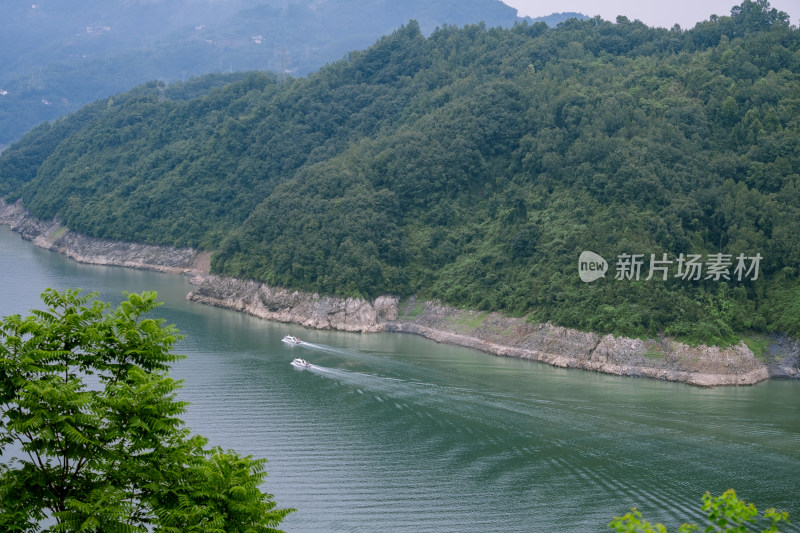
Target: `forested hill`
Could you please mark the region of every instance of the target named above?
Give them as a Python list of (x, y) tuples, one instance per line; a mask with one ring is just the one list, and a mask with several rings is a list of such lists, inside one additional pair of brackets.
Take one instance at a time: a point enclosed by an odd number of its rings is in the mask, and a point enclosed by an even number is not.
[[(501, 29), (444, 27), (425, 38), (414, 21), (374, 45), (303, 79), (281, 80), (270, 74), (253, 73), (216, 88), (221, 79), (201, 79), (160, 90), (154, 83), (91, 105), (65, 119), (36, 128), (0, 156), (0, 192), (10, 200), (19, 199), (41, 219), (57, 215), (73, 230), (100, 237), (212, 249), (214, 272), (299, 289), (341, 295), (413, 294), (471, 308), (502, 311), (588, 330), (634, 335), (672, 334), (686, 339), (725, 343), (743, 332), (800, 331), (800, 31), (764, 1), (746, 1), (726, 16), (707, 21), (688, 31), (656, 29), (632, 21), (570, 20), (553, 29), (540, 22)], [(578, 274), (581, 252), (591, 251), (609, 262), (605, 277), (586, 283)]]

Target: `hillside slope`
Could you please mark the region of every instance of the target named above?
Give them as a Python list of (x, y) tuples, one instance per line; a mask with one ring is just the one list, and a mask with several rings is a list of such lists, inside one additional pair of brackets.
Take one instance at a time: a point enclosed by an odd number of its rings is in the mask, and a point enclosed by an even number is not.
[[(197, 247), (212, 251), (213, 272), (337, 296), (417, 295), (475, 309), (494, 310), (581, 329), (635, 336), (675, 335), (686, 340), (726, 344), (745, 331), (800, 333), (800, 195), (800, 78), (800, 35), (783, 14), (748, 0), (724, 16), (687, 31), (651, 29), (638, 22), (570, 21), (552, 29), (540, 23), (504, 29), (442, 27), (426, 39), (414, 21), (362, 52), (355, 52), (306, 79), (281, 80), (273, 75), (254, 73), (204, 94), (201, 80), (160, 91), (155, 83), (88, 107), (62, 121), (37, 128), (0, 157), (0, 190), (10, 201), (18, 198), (40, 218), (59, 216), (72, 230), (100, 237)], [(608, 261), (606, 276), (588, 283), (579, 278), (578, 259), (588, 250)]]

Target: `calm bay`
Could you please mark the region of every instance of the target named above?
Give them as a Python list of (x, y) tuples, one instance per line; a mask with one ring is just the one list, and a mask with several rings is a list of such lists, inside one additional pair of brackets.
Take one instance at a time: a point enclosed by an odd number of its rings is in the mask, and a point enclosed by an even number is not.
[[(164, 303), (157, 314), (186, 335), (176, 350), (188, 357), (175, 365), (172, 375), (185, 383), (179, 397), (192, 403), (184, 418), (192, 430), (209, 438), (210, 444), (269, 459), (267, 488), (281, 506), (298, 508), (281, 526), (288, 532), (517, 531), (604, 531), (611, 518), (636, 506), (648, 520), (663, 522), (673, 530), (685, 520), (699, 521), (701, 497), (706, 490), (716, 494), (730, 488), (761, 509), (772, 506), (787, 511), (800, 524), (800, 382), (775, 380), (750, 387), (703, 389), (680, 384), (562, 369), (443, 345), (405, 334), (359, 334), (308, 330), (187, 302), (184, 297), (192, 289), (186, 277), (111, 267), (81, 265), (59, 255), (38, 249), (4, 227), (0, 228), (0, 317), (42, 306), (38, 295), (46, 288), (97, 290), (101, 298), (118, 304), (124, 291), (156, 290)], [(303, 357), (315, 365), (309, 370), (296, 370), (288, 364), (295, 357)], [(291, 346), (280, 342), (287, 333), (301, 337), (306, 344)]]

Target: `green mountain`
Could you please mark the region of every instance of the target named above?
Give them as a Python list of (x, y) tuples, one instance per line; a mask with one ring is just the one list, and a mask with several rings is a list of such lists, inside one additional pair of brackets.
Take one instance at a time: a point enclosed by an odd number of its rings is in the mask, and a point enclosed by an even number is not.
[[(437, 298), (449, 304), (522, 315), (582, 329), (636, 336), (667, 334), (692, 341), (728, 343), (747, 331), (800, 333), (800, 30), (764, 1), (746, 1), (726, 16), (707, 21), (688, 31), (650, 28), (638, 22), (571, 19), (552, 29), (542, 22), (492, 30), (481, 25), (439, 28), (426, 38), (415, 21), (370, 46), (299, 80), (261, 73), (203, 78), (165, 88), (152, 83), (88, 106), (60, 121), (39, 126), (0, 155), (0, 193), (12, 201), (18, 198), (40, 218), (58, 216), (71, 229), (97, 237), (198, 247), (213, 251), (212, 270), (217, 273), (327, 294), (371, 296), (387, 293)], [(580, 279), (602, 265), (602, 259), (586, 256), (579, 276), (581, 252), (593, 252), (608, 262), (606, 275), (589, 283)]]
[[(84, 105), (151, 80), (162, 80), (169, 84), (201, 74), (253, 70), (266, 70), (303, 76), (345, 56), (350, 51), (365, 48), (413, 18), (419, 21), (425, 35), (444, 24), (464, 25), (484, 22), (489, 26), (509, 27), (519, 20), (516, 10), (497, 0), (407, 0), (399, 3), (380, 0), (135, 0), (118, 1), (84, 0), (80, 2), (10, 2), (0, 18), (0, 89), (7, 94), (0, 93), (0, 150), (38, 123), (75, 111)], [(548, 17), (547, 22), (557, 23), (573, 13)]]

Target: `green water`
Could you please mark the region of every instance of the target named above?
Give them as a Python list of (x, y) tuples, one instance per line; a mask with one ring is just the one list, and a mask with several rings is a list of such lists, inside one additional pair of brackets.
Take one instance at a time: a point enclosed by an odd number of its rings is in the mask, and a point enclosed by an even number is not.
[[(186, 302), (184, 296), (191, 288), (186, 278), (117, 268), (80, 265), (58, 255), (37, 249), (0, 227), (0, 316), (25, 311), (39, 305), (38, 295), (45, 287), (79, 287), (100, 292), (103, 298), (118, 301), (122, 291), (156, 290), (165, 304), (158, 312), (187, 336), (178, 349), (189, 357), (175, 366), (173, 374), (185, 381), (181, 397), (193, 403), (185, 418), (191, 428), (217, 444), (269, 459), (267, 488), (282, 507), (298, 508), (282, 525), (289, 532), (500, 531), (604, 531), (611, 518), (637, 506), (650, 521), (660, 521), (675, 529), (685, 519), (698, 520), (701, 494), (735, 488), (740, 496), (763, 508), (773, 506), (786, 510), (800, 523), (800, 381), (773, 381), (751, 387), (703, 389), (677, 384), (562, 369), (445, 346), (413, 336), (394, 334), (366, 335), (309, 330)], [(293, 357), (303, 357), (315, 365), (311, 370), (297, 370), (288, 365)], [(279, 340), (286, 334), (298, 335), (309, 344), (289, 346)]]

